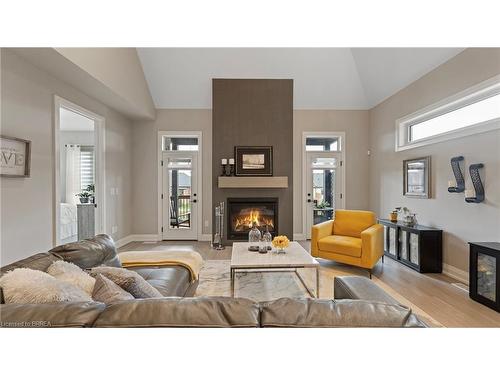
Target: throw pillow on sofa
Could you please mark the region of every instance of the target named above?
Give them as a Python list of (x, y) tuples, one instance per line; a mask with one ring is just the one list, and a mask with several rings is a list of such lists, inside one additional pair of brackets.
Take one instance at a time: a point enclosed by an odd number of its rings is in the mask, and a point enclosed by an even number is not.
[(97, 274), (95, 280), (95, 284), (92, 295), (92, 299), (96, 301), (105, 303), (110, 304), (121, 301), (135, 299), (132, 295), (110, 280), (102, 274)]
[(49, 266), (46, 272), (54, 277), (59, 280), (68, 282), (78, 287), (86, 292), (91, 297), (93, 292), (95, 281), (95, 279), (88, 274), (75, 264), (60, 260), (53, 263)]
[(95, 277), (100, 273), (109, 279), (136, 298), (148, 298), (163, 297), (161, 293), (150, 284), (141, 276), (137, 272), (123, 268), (102, 266), (100, 267), (96, 267), (90, 270), (90, 275)]
[(68, 282), (59, 280), (52, 276), (42, 271), (23, 268), (18, 268), (8, 272), (0, 278), (0, 286), (3, 290), (4, 298), (6, 303), (35, 304), (62, 302), (88, 302), (92, 301), (91, 297), (83, 290)]

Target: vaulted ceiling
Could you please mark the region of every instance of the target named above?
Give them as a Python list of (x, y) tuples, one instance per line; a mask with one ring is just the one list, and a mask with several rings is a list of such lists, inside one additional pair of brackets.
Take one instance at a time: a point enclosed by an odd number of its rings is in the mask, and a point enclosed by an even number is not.
[(138, 52), (150, 90), (157, 108), (211, 108), (211, 78), (289, 78), (294, 80), (294, 109), (369, 109), (376, 105), (451, 58), (463, 50), (458, 48), (139, 48)]

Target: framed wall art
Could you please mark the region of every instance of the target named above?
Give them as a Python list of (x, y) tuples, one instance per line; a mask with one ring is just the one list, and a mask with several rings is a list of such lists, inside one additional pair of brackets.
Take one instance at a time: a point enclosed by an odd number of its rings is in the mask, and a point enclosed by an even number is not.
[(403, 195), (407, 197), (422, 198), (427, 199), (431, 197), (430, 187), (431, 188), (430, 180), (431, 176), (430, 169), (431, 171), (431, 156), (408, 160), (403, 160)]
[(272, 160), (273, 162), (272, 146), (235, 146), (235, 155), (236, 167), (235, 176), (273, 176)]
[(13, 137), (5, 136), (1, 135), (0, 138), (0, 176), (5, 177), (30, 177), (30, 165), (31, 141)]

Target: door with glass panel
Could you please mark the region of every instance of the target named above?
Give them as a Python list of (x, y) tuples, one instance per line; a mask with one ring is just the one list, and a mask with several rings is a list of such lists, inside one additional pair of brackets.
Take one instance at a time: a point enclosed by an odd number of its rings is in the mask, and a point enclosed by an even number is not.
[(314, 225), (334, 218), (335, 208), (344, 208), (343, 201), (341, 163), (341, 152), (306, 152), (306, 174), (307, 178), (306, 185), (306, 205), (307, 235), (307, 239), (310, 239), (311, 233), (310, 228)]
[(197, 184), (197, 174), (198, 152), (194, 151), (165, 151), (162, 158), (163, 166), (163, 190), (162, 194), (163, 210), (163, 239), (197, 240), (198, 207)]

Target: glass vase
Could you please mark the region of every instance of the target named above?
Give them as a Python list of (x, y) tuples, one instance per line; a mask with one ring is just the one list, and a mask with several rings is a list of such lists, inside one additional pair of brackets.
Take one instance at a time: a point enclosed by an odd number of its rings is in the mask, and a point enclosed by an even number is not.
[(257, 227), (255, 223), (254, 222), (251, 229), (249, 232), (249, 242), (255, 244), (255, 245), (259, 245), (262, 237), (260, 230)]

